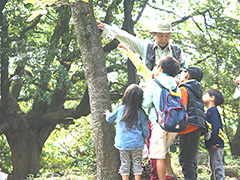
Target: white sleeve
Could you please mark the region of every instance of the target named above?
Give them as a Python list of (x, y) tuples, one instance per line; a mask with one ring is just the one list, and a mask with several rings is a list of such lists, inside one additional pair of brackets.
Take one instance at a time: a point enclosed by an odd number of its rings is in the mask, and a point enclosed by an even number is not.
[(147, 51), (148, 42), (145, 40), (140, 39), (132, 35), (126, 31), (122, 30), (117, 27), (114, 27), (107, 24), (104, 24), (104, 28), (103, 30), (102, 37), (107, 37), (116, 38), (127, 45), (128, 47), (136, 53), (140, 55), (144, 60), (145, 62)]

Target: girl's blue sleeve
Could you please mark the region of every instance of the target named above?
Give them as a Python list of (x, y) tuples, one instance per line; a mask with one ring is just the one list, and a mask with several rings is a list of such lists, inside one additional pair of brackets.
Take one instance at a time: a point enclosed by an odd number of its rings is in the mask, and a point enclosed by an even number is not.
[(141, 125), (143, 136), (144, 139), (148, 138), (150, 134), (149, 135), (148, 122), (147, 117), (145, 113), (143, 112), (141, 112)]
[(114, 111), (106, 116), (106, 121), (111, 123), (115, 121), (117, 118), (118, 113), (118, 109), (117, 107)]

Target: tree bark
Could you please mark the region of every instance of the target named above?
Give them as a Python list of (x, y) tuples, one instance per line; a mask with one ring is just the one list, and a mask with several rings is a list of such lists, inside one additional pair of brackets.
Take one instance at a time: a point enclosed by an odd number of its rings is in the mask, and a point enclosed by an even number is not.
[(233, 139), (230, 143), (230, 144), (232, 155), (236, 155), (240, 156), (240, 147), (239, 149), (240, 145), (240, 125), (239, 125), (236, 133)]
[(107, 73), (106, 69), (104, 52), (103, 51), (99, 32), (97, 28), (96, 21), (93, 15), (92, 1), (90, 0), (88, 3), (81, 1), (71, 4), (74, 26), (82, 56), (83, 63), (85, 70), (85, 75), (87, 82), (90, 101), (90, 107), (93, 121), (94, 131), (95, 147), (96, 151), (97, 171), (97, 179), (106, 180), (114, 179), (115, 180), (120, 179), (120, 176), (118, 175), (119, 161), (119, 154), (117, 150), (113, 147), (114, 141), (115, 130), (113, 125), (106, 122), (105, 117), (103, 113), (104, 109), (110, 109), (111, 107), (110, 95), (107, 80)]
[(32, 129), (29, 128), (23, 131), (13, 132), (9, 131), (6, 135), (9, 144), (11, 149), (13, 162), (13, 170), (11, 174), (9, 175), (8, 179), (11, 180), (23, 180), (27, 177), (25, 176), (32, 174), (32, 175), (36, 175), (39, 171), (40, 163), (39, 165), (40, 159), (41, 148), (39, 146), (37, 133), (32, 130)]
[[(135, 36), (134, 29), (134, 25), (135, 25), (133, 20), (132, 17), (133, 6), (135, 2), (134, 0), (124, 0), (124, 18), (123, 29), (125, 30), (131, 34)], [(136, 83), (136, 69), (134, 65), (133, 64), (129, 58), (127, 62), (128, 70), (128, 84)]]

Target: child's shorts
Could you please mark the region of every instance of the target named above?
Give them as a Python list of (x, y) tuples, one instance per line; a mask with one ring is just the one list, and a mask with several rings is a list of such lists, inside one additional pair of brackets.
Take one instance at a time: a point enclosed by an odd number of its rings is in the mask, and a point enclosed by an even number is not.
[(142, 160), (142, 155), (143, 149), (139, 149), (135, 150), (119, 150), (120, 154), (121, 165), (120, 170), (120, 174), (123, 175), (128, 175), (130, 174), (130, 170), (131, 164), (132, 162), (133, 170), (133, 174), (136, 175), (141, 175), (142, 173), (142, 166), (141, 168)]
[(149, 157), (152, 159), (165, 159), (166, 157), (167, 151), (168, 153), (168, 148), (172, 143), (174, 139), (177, 135), (177, 133), (173, 132), (168, 132), (162, 129), (159, 124), (156, 124), (152, 126), (152, 134), (150, 140), (150, 153)]

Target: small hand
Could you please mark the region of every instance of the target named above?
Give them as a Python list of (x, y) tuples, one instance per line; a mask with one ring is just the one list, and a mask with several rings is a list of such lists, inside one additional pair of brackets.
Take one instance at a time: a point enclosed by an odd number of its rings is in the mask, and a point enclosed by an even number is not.
[(97, 25), (98, 29), (103, 29), (104, 28), (104, 24), (98, 20), (96, 20)]
[(122, 48), (128, 51), (128, 48), (123, 44), (121, 43), (117, 46), (120, 48)]
[(213, 148), (211, 149), (217, 149), (219, 145), (220, 144), (218, 144), (210, 146)]
[(108, 115), (110, 112), (108, 109), (105, 109), (103, 114)]

